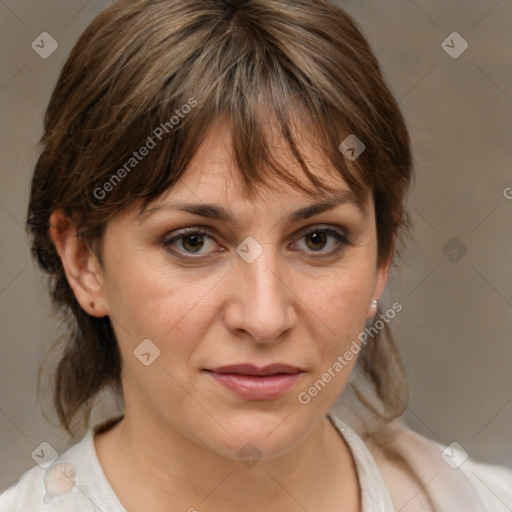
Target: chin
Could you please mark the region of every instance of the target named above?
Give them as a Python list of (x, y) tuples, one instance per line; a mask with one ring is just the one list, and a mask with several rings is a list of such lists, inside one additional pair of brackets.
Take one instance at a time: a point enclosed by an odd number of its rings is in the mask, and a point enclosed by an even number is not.
[(282, 432), (281, 435), (275, 435), (251, 436), (234, 434), (229, 440), (223, 439), (222, 447), (212, 443), (209, 447), (212, 451), (229, 459), (237, 460), (245, 464), (250, 467), (259, 461), (271, 460), (279, 457), (289, 452), (297, 443), (300, 439), (294, 437), (286, 432)]
[(298, 419), (297, 413), (290, 412), (294, 409), (281, 408), (269, 410), (240, 410), (236, 413), (227, 414), (223, 417), (217, 416), (219, 421), (231, 435), (222, 435), (221, 446), (210, 447), (219, 453), (230, 458), (239, 458), (247, 452), (249, 456), (259, 456), (262, 460), (275, 458), (289, 451), (308, 434), (313, 425), (309, 428), (309, 422), (304, 418)]

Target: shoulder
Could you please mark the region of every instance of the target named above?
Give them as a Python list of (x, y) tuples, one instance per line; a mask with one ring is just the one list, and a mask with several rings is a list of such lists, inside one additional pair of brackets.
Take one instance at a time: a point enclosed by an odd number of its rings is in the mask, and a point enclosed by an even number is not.
[(461, 467), (464, 473), (475, 489), (487, 509), (495, 511), (504, 510), (508, 511), (512, 510), (512, 469), (504, 466), (485, 463), (468, 458)]
[(84, 471), (84, 465), (90, 445), (91, 439), (88, 434), (83, 439), (56, 458), (51, 465), (43, 467), (38, 465), (25, 472), (16, 483), (0, 494), (0, 512), (24, 512), (28, 511), (35, 512), (43, 511), (48, 512), (96, 511), (96, 508), (88, 497), (81, 491), (79, 483), (81, 475), (77, 475), (77, 467)]
[(43, 506), (43, 499), (46, 492), (44, 485), (44, 471), (41, 467), (37, 466), (24, 473), (15, 484), (0, 494), (0, 512), (15, 512), (23, 510), (32, 510), (37, 511)]
[[(415, 432), (400, 421), (396, 421), (389, 425), (389, 429), (380, 438), (366, 437), (365, 441), (380, 469), (396, 506), (404, 511), (415, 510), (412, 501), (428, 510), (433, 509), (432, 504), (441, 509), (461, 509), (478, 512), (510, 512), (512, 508), (512, 468), (480, 462), (470, 457), (464, 449), (456, 443), (445, 445), (432, 440)], [(429, 509), (427, 502), (432, 502)]]
[(82, 440), (74, 445), (57, 457), (54, 461), (43, 467), (36, 466), (24, 473), (16, 483), (0, 494), (0, 512), (99, 512), (126, 512), (114, 492), (105, 476), (97, 455), (94, 443), (94, 435), (109, 429), (122, 419), (122, 415), (107, 420), (88, 429)]

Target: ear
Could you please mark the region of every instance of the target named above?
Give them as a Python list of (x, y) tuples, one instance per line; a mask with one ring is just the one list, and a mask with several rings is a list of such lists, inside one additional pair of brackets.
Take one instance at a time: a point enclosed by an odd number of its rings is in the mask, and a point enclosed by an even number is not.
[(67, 280), (74, 293), (76, 298), (84, 311), (93, 317), (105, 317), (108, 313), (108, 306), (104, 292), (103, 276), (101, 266), (94, 251), (83, 243), (77, 236), (76, 227), (72, 219), (60, 208), (51, 214), (49, 232), (61, 260)]
[[(381, 263), (377, 270), (374, 287), (373, 299), (378, 301), (384, 292), (388, 279), (392, 259), (394, 251), (394, 238), (390, 250), (389, 255), (386, 260)], [(369, 311), (366, 319), (370, 319), (374, 317), (377, 309), (370, 305)]]

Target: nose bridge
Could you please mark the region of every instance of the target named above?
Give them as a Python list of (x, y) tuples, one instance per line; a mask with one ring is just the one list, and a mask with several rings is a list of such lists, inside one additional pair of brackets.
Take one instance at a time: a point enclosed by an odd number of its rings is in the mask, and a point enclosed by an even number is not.
[[(292, 305), (290, 301), (290, 292), (284, 282), (282, 268), (275, 250), (269, 246), (261, 247), (259, 255), (250, 262), (242, 257), (238, 263), (239, 270), (237, 277), (245, 282), (239, 287), (242, 292), (238, 297), (241, 307), (238, 328), (242, 328), (252, 334), (257, 341), (264, 342), (269, 342), (279, 337), (281, 333), (289, 329), (293, 322)], [(255, 245), (249, 250), (256, 250)]]

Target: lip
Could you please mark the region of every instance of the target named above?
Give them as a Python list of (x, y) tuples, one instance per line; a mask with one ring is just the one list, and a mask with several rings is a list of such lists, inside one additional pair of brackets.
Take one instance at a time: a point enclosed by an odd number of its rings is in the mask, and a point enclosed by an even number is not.
[(246, 363), (242, 364), (228, 365), (204, 371), (216, 381), (239, 396), (249, 400), (268, 400), (276, 398), (282, 395), (291, 388), (300, 377), (303, 372), (302, 368), (282, 363), (276, 363), (261, 367)]
[(299, 367), (283, 363), (275, 363), (267, 365), (263, 367), (258, 367), (250, 363), (241, 363), (222, 366), (208, 370), (220, 374), (234, 374), (247, 375), (260, 376), (273, 375), (282, 373), (289, 374), (302, 372), (303, 370)]

